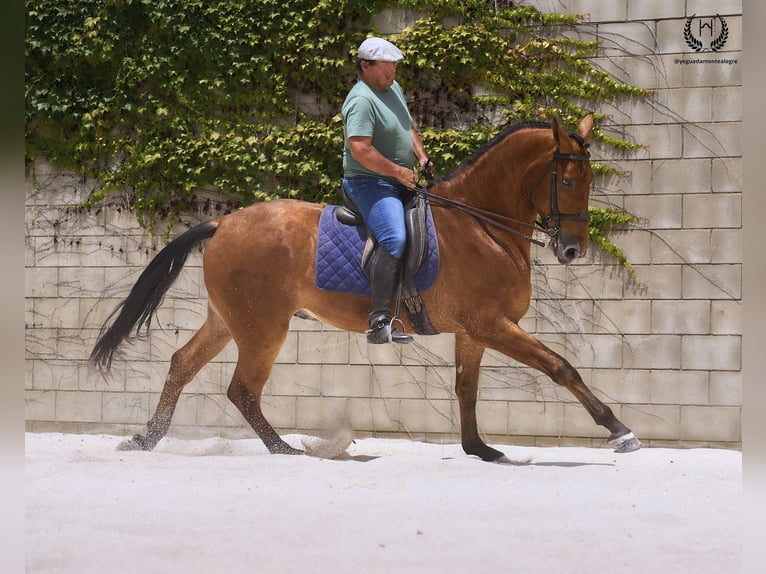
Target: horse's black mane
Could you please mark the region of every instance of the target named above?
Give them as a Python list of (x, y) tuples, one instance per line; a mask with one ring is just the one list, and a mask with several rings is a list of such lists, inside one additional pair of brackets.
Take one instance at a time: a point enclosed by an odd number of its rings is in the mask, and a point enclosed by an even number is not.
[(516, 131), (527, 128), (533, 128), (540, 129), (544, 128), (551, 129), (552, 127), (551, 123), (539, 121), (528, 122), (510, 125), (497, 134), (489, 141), (484, 144), (464, 159), (456, 169), (436, 179), (434, 182), (447, 181), (452, 179), (464, 172), (470, 167), (477, 162), (477, 160), (492, 148)]

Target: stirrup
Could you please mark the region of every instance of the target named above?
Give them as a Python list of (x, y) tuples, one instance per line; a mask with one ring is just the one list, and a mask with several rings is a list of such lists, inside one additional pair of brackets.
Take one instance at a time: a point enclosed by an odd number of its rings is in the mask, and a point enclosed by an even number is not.
[(397, 343), (406, 344), (413, 342), (413, 337), (397, 330), (393, 325), (394, 321), (402, 322), (398, 319), (390, 318), (384, 315), (377, 318), (370, 322), (370, 328), (366, 331), (367, 337), (367, 342), (373, 344)]

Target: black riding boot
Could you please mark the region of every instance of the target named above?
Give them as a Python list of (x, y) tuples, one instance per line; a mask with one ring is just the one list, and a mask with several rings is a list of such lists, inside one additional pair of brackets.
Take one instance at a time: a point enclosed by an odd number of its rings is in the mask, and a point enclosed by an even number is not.
[(389, 254), (383, 246), (379, 245), (371, 257), (370, 264), (371, 298), (371, 311), (369, 317), (369, 329), (366, 334), (368, 343), (379, 344), (392, 342), (399, 343), (412, 343), (412, 337), (395, 329), (392, 322), (391, 307), (394, 289), (398, 283), (401, 262)]

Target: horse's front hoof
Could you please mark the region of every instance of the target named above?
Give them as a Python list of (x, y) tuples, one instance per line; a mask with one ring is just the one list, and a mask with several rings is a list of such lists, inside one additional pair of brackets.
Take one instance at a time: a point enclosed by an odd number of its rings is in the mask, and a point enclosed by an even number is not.
[(614, 447), (614, 452), (619, 453), (623, 453), (632, 452), (640, 449), (642, 445), (632, 432), (629, 432), (618, 437), (612, 438), (607, 442)]
[(135, 435), (129, 439), (124, 441), (118, 445), (116, 450), (121, 451), (140, 451), (138, 450), (146, 451), (150, 449), (146, 443), (146, 439), (141, 435)]
[(486, 462), (503, 462), (499, 459), (505, 458), (505, 454), (502, 452), (487, 445), (482, 442), (476, 443), (465, 443), (462, 445), (465, 453), (470, 456), (476, 456)]
[(516, 466), (528, 466), (531, 462), (531, 458), (527, 458), (523, 460), (515, 460), (509, 459), (506, 455), (502, 455), (502, 456), (498, 458), (491, 461), (492, 462), (498, 464)]

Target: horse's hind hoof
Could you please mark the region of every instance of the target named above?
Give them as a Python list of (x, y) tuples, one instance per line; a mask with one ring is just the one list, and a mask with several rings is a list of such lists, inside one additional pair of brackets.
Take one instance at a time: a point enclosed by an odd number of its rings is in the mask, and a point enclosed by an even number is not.
[(623, 453), (632, 452), (640, 449), (642, 445), (632, 432), (629, 432), (618, 437), (612, 438), (607, 442), (614, 447), (614, 452), (619, 453)]
[(129, 439), (124, 441), (118, 445), (116, 450), (121, 451), (145, 451), (150, 450), (146, 444), (145, 438), (141, 435), (135, 435)]
[(291, 446), (287, 443), (280, 440), (279, 442), (266, 446), (271, 454), (299, 455), (304, 455), (305, 453), (303, 450), (297, 449)]

